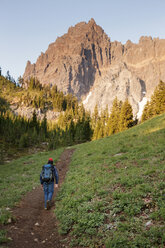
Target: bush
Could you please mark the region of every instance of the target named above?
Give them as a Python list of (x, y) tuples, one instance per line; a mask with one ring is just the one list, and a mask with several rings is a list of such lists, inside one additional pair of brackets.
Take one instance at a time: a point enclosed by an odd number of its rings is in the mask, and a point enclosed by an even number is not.
[(19, 143), (19, 148), (23, 148), (28, 147), (29, 143), (29, 138), (27, 133), (25, 133), (22, 135), (21, 136)]

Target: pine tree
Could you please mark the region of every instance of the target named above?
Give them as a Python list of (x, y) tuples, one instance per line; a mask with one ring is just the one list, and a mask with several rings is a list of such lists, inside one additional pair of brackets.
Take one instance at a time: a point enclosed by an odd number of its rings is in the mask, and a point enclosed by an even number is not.
[(126, 101), (122, 104), (120, 116), (119, 125), (119, 131), (122, 131), (127, 129), (132, 126), (134, 121), (133, 120), (133, 112), (132, 107), (129, 102), (127, 98)]
[(92, 139), (95, 140), (96, 140), (103, 137), (103, 132), (100, 118), (97, 122), (94, 130)]
[(6, 76), (6, 79), (10, 81), (11, 79), (10, 73), (8, 69)]
[(111, 112), (107, 125), (107, 129), (106, 131), (108, 135), (110, 135), (118, 132), (119, 130), (119, 128), (120, 114), (122, 102), (118, 101), (117, 97), (116, 97), (113, 102), (113, 106), (112, 107)]
[(165, 83), (161, 81), (160, 82), (156, 88), (152, 96), (151, 95), (151, 100), (150, 102), (148, 101), (144, 108), (141, 121), (145, 121), (145, 120), (149, 119), (154, 116), (165, 112)]
[(39, 123), (37, 119), (36, 111), (34, 109), (32, 118), (30, 122), (30, 128), (35, 129), (37, 132), (38, 134), (39, 130)]
[(142, 122), (146, 120), (151, 118), (153, 115), (153, 111), (152, 106), (151, 106), (149, 101), (148, 100), (144, 108), (141, 119)]
[(21, 135), (19, 142), (19, 148), (24, 148), (29, 146), (29, 138), (27, 133), (25, 133)]
[(101, 132), (101, 137), (105, 137), (108, 136), (107, 130), (107, 126), (109, 118), (108, 106), (106, 106), (106, 108), (102, 111), (101, 112), (101, 129), (103, 129), (99, 132)]
[(41, 123), (41, 131), (44, 135), (44, 137), (47, 137), (47, 121), (46, 114), (45, 114), (43, 119)]
[(163, 113), (165, 110), (165, 83), (161, 81), (160, 81), (159, 85), (156, 88), (152, 97), (151, 98), (151, 102), (154, 106), (154, 115), (157, 115)]
[(75, 125), (75, 138), (74, 136), (75, 143), (80, 143), (81, 142), (82, 132), (83, 131), (82, 128), (82, 124), (80, 118), (79, 118)]
[(107, 104), (106, 107), (104, 111), (105, 121), (105, 125), (107, 125), (109, 117), (109, 113), (108, 106)]
[(74, 111), (74, 116), (75, 120), (78, 120), (79, 116), (79, 108), (78, 101), (75, 102)]
[(84, 141), (90, 141), (92, 136), (92, 132), (93, 134), (92, 129), (90, 123), (91, 123), (91, 119), (89, 115), (88, 117), (87, 115), (86, 120), (84, 120), (84, 128), (83, 126), (84, 134)]
[(85, 115), (86, 115), (85, 109), (82, 103), (79, 107), (78, 112), (79, 117), (81, 121), (84, 119), (85, 119)]
[(72, 119), (67, 129), (66, 130), (66, 141), (67, 145), (72, 145), (74, 141), (74, 136), (75, 134), (74, 123)]
[(93, 130), (95, 129), (96, 125), (97, 122), (99, 118), (98, 106), (96, 103), (94, 110), (93, 115), (92, 113), (92, 118), (91, 122)]

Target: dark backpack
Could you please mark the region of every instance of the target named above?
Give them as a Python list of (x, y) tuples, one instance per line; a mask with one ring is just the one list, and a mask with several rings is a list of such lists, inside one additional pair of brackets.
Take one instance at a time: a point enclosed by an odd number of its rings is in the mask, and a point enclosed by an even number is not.
[(47, 164), (42, 167), (42, 171), (41, 175), (42, 179), (43, 182), (47, 182), (48, 183), (52, 181), (54, 175), (53, 170), (54, 172), (54, 168), (53, 165), (49, 164)]

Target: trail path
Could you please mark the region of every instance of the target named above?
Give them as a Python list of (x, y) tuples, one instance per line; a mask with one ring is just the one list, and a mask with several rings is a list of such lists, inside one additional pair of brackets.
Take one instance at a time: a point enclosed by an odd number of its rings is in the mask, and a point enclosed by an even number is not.
[[(65, 246), (60, 242), (61, 238), (57, 230), (57, 221), (54, 215), (54, 210), (55, 206), (52, 207), (51, 210), (44, 210), (44, 196), (42, 188), (38, 187), (31, 192), (30, 192), (23, 198), (18, 207), (13, 210), (13, 215), (16, 216), (16, 222), (7, 226), (8, 235), (12, 240), (7, 245), (7, 247), (14, 248), (48, 248), (46, 247), (53, 248), (60, 248)], [(63, 183), (72, 155), (74, 151), (73, 149), (66, 149), (62, 154), (59, 161), (57, 163), (57, 167), (59, 174), (59, 187)], [(54, 195), (55, 199), (58, 189), (56, 189)]]

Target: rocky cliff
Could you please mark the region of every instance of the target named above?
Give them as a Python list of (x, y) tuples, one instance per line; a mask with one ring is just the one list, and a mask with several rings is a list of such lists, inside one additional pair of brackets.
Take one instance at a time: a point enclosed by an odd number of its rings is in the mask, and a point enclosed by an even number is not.
[(74, 27), (69, 28), (68, 33), (58, 38), (54, 43), (50, 44), (46, 52), (40, 55), (35, 64), (32, 64), (28, 61), (23, 77), (25, 81), (32, 76), (38, 78), (43, 85), (52, 85), (56, 84), (59, 90), (61, 90), (65, 93), (71, 93), (77, 96), (79, 100), (82, 100), (86, 108), (92, 111), (97, 103), (100, 108), (105, 108), (107, 104), (110, 108), (115, 97), (117, 96), (119, 100), (124, 100), (128, 98), (133, 107), (134, 115), (139, 111), (139, 104), (145, 96), (148, 100), (159, 82), (161, 80), (165, 81), (165, 40), (161, 39), (153, 39), (150, 37), (141, 37), (137, 45), (129, 41), (124, 45), (117, 41), (111, 42), (109, 38), (101, 27), (97, 25), (93, 18), (87, 23), (83, 22), (79, 23)]

